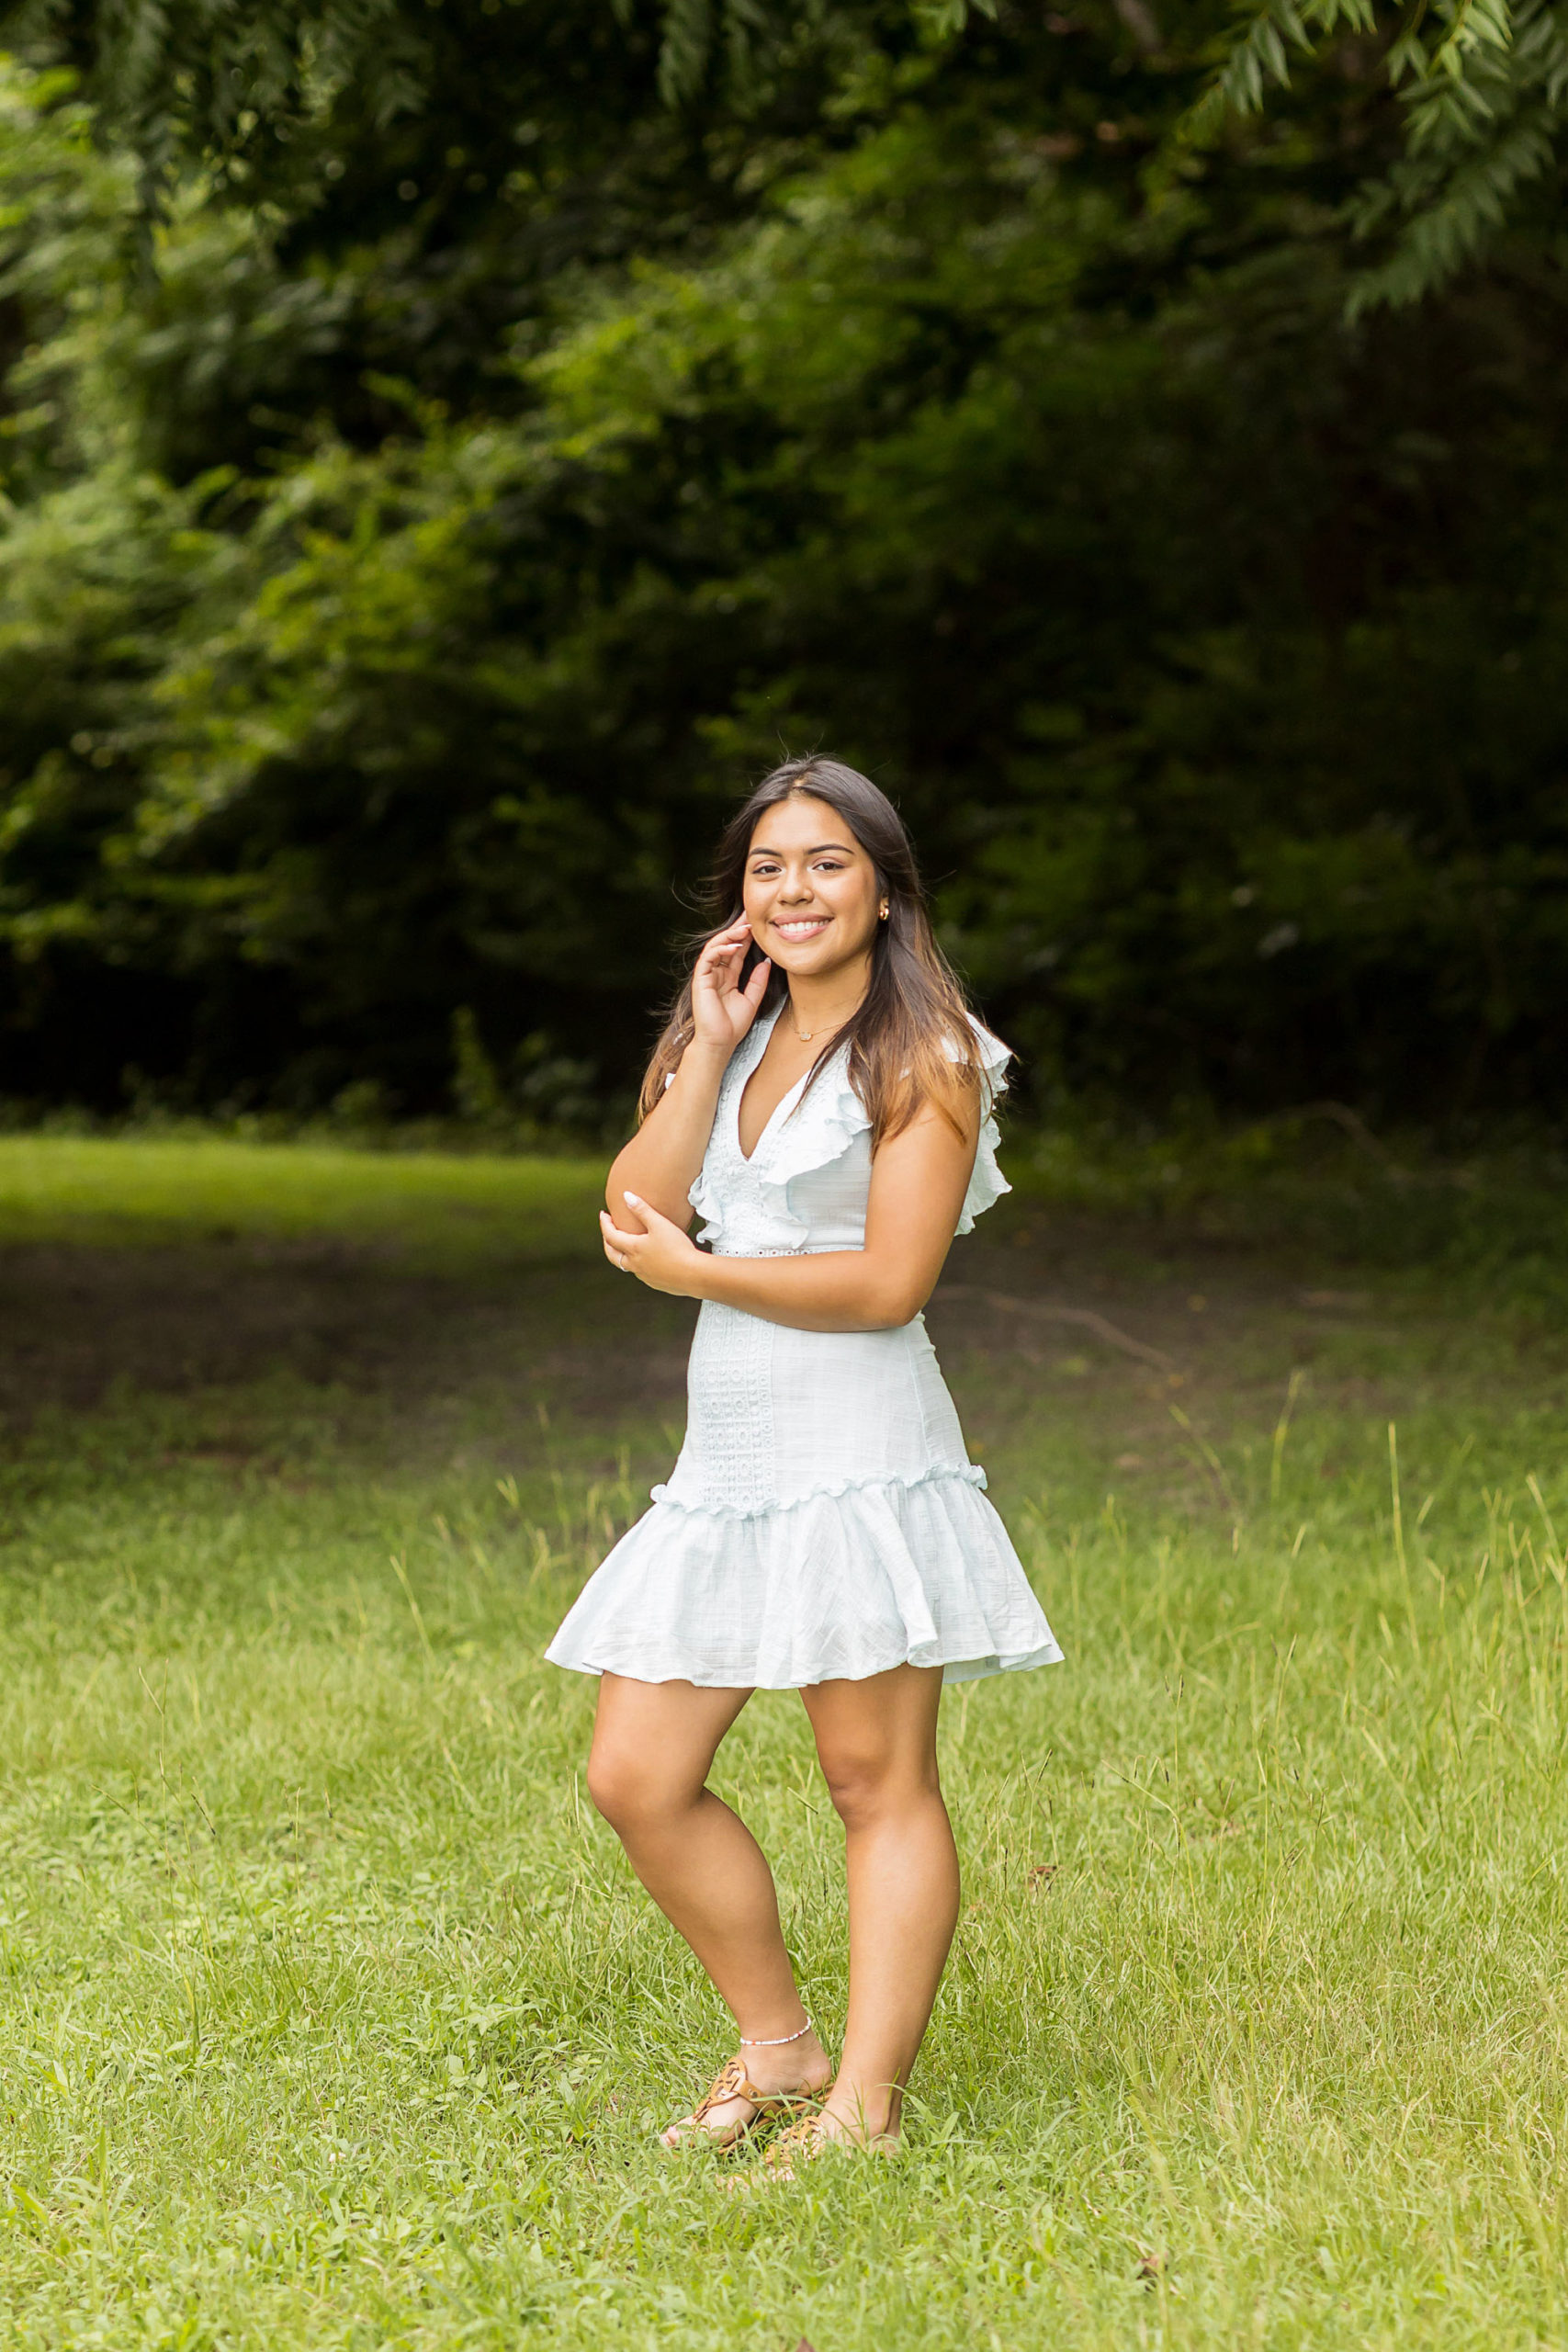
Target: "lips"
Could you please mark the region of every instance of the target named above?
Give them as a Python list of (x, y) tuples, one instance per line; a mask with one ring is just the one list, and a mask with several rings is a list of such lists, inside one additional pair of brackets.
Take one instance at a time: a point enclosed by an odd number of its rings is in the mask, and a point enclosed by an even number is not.
[(786, 941), (792, 944), (801, 944), (818, 936), (826, 928), (832, 918), (812, 918), (795, 921), (774, 919), (771, 926)]

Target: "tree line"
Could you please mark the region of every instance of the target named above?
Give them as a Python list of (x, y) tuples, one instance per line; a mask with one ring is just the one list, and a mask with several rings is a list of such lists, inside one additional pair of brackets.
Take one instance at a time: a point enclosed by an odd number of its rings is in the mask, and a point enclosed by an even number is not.
[(459, 1098), (581, 1125), (636, 1072), (722, 813), (780, 750), (832, 749), (896, 794), (920, 840), (945, 942), (1026, 1062), (1036, 1097), (1269, 1109), (1325, 1096), (1435, 1123), (1562, 1103), (1568, 950), (1568, 338), (1557, 117), (1568, 57), (1551, 9), (1260, 8), (1112, 0), (1068, 6), (677, 0), (314, 0), (242, 12), (137, 5), (0, 7), (0, 1094), (23, 1102), (429, 1112)]

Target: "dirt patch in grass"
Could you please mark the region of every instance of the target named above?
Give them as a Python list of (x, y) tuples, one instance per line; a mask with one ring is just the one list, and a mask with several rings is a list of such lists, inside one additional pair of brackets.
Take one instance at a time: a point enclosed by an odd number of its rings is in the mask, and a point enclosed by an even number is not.
[[(638, 1419), (679, 1428), (692, 1306), (655, 1296), (582, 1259), (433, 1272), (400, 1268), (378, 1243), (203, 1237), (186, 1246), (131, 1250), (62, 1243), (13, 1245), (0, 1253), (0, 1423), (16, 1436), (44, 1409), (91, 1410), (117, 1393), (173, 1394), (241, 1387), (274, 1377), (376, 1401), (386, 1441), (400, 1453), (445, 1444), (458, 1399), (512, 1400), (518, 1425), (544, 1413), (609, 1439)], [(1122, 1477), (1204, 1488), (1199, 1433), (1272, 1427), (1293, 1375), (1323, 1401), (1397, 1413), (1415, 1391), (1481, 1379), (1538, 1388), (1545, 1370), (1512, 1334), (1444, 1317), (1438, 1300), (1341, 1264), (1280, 1261), (1181, 1231), (1149, 1233), (1010, 1202), (990, 1220), (991, 1230), (956, 1246), (929, 1319), (978, 1451), (1032, 1453), (1066, 1430)]]
[(502, 1271), (482, 1280), (408, 1273), (343, 1245), (251, 1244), (243, 1248), (200, 1247), (131, 1251), (62, 1246), (10, 1248), (0, 1259), (0, 1413), (8, 1428), (26, 1427), (43, 1408), (93, 1408), (118, 1386), (168, 1394), (248, 1382), (281, 1373), (310, 1385), (379, 1392), (415, 1409), (425, 1400), (502, 1377), (550, 1383), (564, 1408), (587, 1414), (680, 1395), (683, 1377), (685, 1311), (673, 1302), (646, 1302), (579, 1263)]

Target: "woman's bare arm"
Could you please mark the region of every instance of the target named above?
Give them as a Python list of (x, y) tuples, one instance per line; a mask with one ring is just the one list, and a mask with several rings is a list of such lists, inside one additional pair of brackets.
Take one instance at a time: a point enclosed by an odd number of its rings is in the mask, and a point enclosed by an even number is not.
[(604, 1218), (606, 1255), (653, 1288), (671, 1294), (716, 1300), (786, 1327), (813, 1330), (867, 1330), (897, 1327), (909, 1322), (930, 1297), (948, 1252), (975, 1161), (979, 1125), (978, 1100), (969, 1104), (962, 1139), (937, 1112), (927, 1107), (903, 1133), (881, 1145), (874, 1159), (863, 1250), (753, 1259), (706, 1255), (634, 1183), (625, 1219)]
[(670, 1086), (614, 1163), (605, 1186), (610, 1216), (620, 1226), (636, 1222), (626, 1206), (628, 1194), (635, 1194), (682, 1231), (691, 1222), (688, 1192), (700, 1170), (710, 1136), (720, 1084), (732, 1053), (752, 1025), (773, 967), (764, 958), (742, 989), (739, 978), (752, 935), (744, 920), (715, 935), (701, 951), (692, 977), (694, 1033)]
[(628, 1190), (684, 1231), (693, 1217), (687, 1195), (703, 1162), (711, 1132), (719, 1089), (729, 1057), (694, 1040), (686, 1049), (674, 1079), (637, 1133), (617, 1156), (606, 1181), (606, 1197), (612, 1216), (619, 1223), (632, 1222), (625, 1203)]

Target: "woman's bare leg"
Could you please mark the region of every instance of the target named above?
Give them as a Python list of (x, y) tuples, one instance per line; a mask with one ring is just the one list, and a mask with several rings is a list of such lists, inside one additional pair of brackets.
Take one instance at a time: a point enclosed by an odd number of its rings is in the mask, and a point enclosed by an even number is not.
[(904, 1666), (863, 1680), (831, 1680), (802, 1690), (829, 1790), (845, 1827), (851, 1937), (850, 1998), (842, 2059), (824, 2111), (849, 2135), (871, 2137), (898, 2131), (902, 2093), (921, 2044), (956, 1922), (960, 1892), (956, 1852), (938, 1777), (935, 1735), (942, 1671)]
[[(595, 1805), (615, 1828), (640, 1881), (696, 1955), (736, 2018), (741, 2040), (756, 2044), (793, 2034), (807, 2021), (782, 1934), (773, 1875), (756, 1840), (733, 1811), (705, 1784), (718, 1747), (751, 1694), (746, 1689), (704, 1689), (681, 1681), (649, 1683), (605, 1673), (601, 1683), (587, 1784)], [(820, 2088), (832, 2070), (815, 2035), (811, 2032), (779, 2048), (749, 2046), (743, 2052), (749, 2075), (761, 2089)], [(716, 2132), (748, 2117), (744, 2102), (713, 2109), (710, 2121)]]

